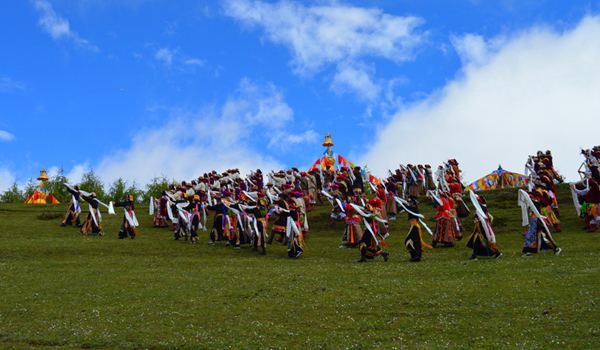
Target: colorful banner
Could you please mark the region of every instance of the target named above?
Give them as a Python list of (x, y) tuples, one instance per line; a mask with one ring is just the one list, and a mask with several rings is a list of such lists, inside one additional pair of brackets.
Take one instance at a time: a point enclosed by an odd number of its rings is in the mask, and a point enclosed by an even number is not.
[(380, 180), (374, 176), (370, 175), (369, 176), (369, 182), (373, 183), (377, 185), (378, 185), (382, 184), (381, 180)]
[(503, 169), (499, 169), (476, 181), (468, 186), (474, 191), (478, 191), (495, 189), (500, 188), (509, 188), (524, 187), (528, 185), (529, 179), (527, 176), (521, 174), (509, 172)]

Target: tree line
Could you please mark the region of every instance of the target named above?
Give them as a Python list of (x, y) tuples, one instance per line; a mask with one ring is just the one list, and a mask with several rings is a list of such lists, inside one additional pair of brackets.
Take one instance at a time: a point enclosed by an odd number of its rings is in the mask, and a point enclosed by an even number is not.
[[(51, 176), (48, 181), (43, 182), (46, 188), (60, 203), (67, 203), (71, 200), (71, 195), (64, 186), (63, 183), (68, 183), (71, 185), (77, 185), (82, 190), (88, 192), (95, 192), (99, 200), (105, 202), (111, 201), (115, 202), (124, 201), (125, 195), (129, 194), (134, 196), (136, 202), (148, 202), (151, 197), (156, 198), (160, 198), (161, 191), (167, 189), (170, 184), (175, 184), (175, 180), (170, 180), (164, 175), (156, 176), (142, 189), (136, 181), (130, 184), (120, 177), (106, 188), (104, 183), (96, 173), (92, 170), (83, 174), (81, 181), (75, 184), (70, 183), (64, 174), (64, 170), (61, 166), (55, 175)], [(38, 189), (39, 181), (31, 178), (21, 191), (16, 180), (10, 188), (0, 194), (0, 202), (5, 203), (22, 203)]]

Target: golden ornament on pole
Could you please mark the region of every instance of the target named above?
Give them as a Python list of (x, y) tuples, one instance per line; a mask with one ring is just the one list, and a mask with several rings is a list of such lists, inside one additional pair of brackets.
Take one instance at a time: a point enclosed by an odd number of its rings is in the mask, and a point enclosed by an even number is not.
[(44, 166), (43, 170), (40, 171), (40, 177), (37, 178), (37, 180), (43, 181), (47, 181), (49, 180), (47, 176), (47, 172)]
[(47, 172), (44, 167), (40, 172), (40, 176), (37, 179), (41, 181), (38, 187), (34, 192), (34, 193), (29, 196), (25, 202), (27, 204), (44, 204), (48, 203), (57, 204), (60, 202), (45, 188), (44, 182), (49, 180), (47, 174)]

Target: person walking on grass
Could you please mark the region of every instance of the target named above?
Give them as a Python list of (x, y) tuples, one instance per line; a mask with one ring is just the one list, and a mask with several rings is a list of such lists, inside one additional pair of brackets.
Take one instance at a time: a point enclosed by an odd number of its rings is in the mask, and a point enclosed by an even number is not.
[(523, 257), (529, 257), (537, 253), (541, 250), (552, 250), (555, 255), (559, 255), (562, 251), (554, 241), (546, 222), (546, 218), (540, 214), (540, 210), (541, 206), (537, 197), (537, 192), (527, 192), (523, 190), (519, 190), (519, 205), (521, 206), (523, 219), (523, 226), (528, 226), (528, 230), (525, 235), (525, 240), (522, 252), (524, 253)]
[(380, 246), (387, 247), (384, 240), (384, 236), (381, 236), (380, 232), (377, 227), (377, 222), (385, 223), (386, 222), (376, 215), (374, 205), (380, 204), (381, 202), (377, 200), (370, 200), (366, 207), (360, 207), (350, 203), (349, 205), (353, 206), (356, 211), (363, 217), (363, 222), (365, 225), (365, 231), (359, 243), (359, 246), (361, 257), (357, 262), (366, 262), (367, 260), (371, 260), (380, 255), (383, 257), (384, 261), (388, 261), (389, 253), (383, 251)]
[(80, 198), (79, 187), (75, 185), (72, 189), (66, 182), (64, 185), (69, 193), (72, 195), (71, 201), (68, 208), (66, 213), (62, 221), (60, 226), (63, 227), (69, 225), (73, 225), (74, 221), (77, 227), (81, 227), (79, 215), (81, 211), (80, 204)]
[(130, 195), (126, 195), (126, 200), (123, 202), (118, 202), (114, 204), (114, 207), (124, 207), (124, 216), (122, 225), (119, 232), (118, 238), (123, 239), (129, 237), (134, 240), (138, 233), (135, 227), (139, 226), (134, 210), (134, 198)]
[(454, 228), (451, 218), (451, 209), (448, 197), (444, 192), (440, 191), (438, 196), (430, 190), (427, 195), (432, 199), (434, 208), (436, 208), (436, 229), (431, 246), (435, 248), (438, 243), (441, 243), (449, 247), (454, 247), (456, 242), (456, 228)]
[(473, 191), (469, 190), (471, 199), (476, 211), (476, 215), (474, 220), (475, 224), (474, 230), (468, 240), (467, 247), (472, 248), (473, 252), (469, 260), (477, 260), (477, 256), (483, 256), (496, 258), (500, 258), (502, 254), (496, 245), (496, 241), (494, 233), (491, 227), (491, 216), (487, 210), (487, 202), (484, 197), (476, 195)]
[(425, 248), (431, 249), (434, 248), (423, 240), (420, 222), (420, 218), (425, 217), (419, 213), (417, 197), (409, 196), (408, 201), (402, 202), (403, 200), (398, 197), (395, 198), (408, 214), (408, 219), (410, 226), (409, 230), (404, 243), (411, 257), (410, 262), (417, 262), (421, 261), (422, 253), (425, 252)]
[(99, 202), (96, 197), (96, 193), (92, 193), (88, 196), (81, 194), (80, 193), (80, 197), (89, 203), (89, 212), (87, 217), (82, 226), (82, 230), (79, 232), (85, 235), (89, 235), (100, 236), (104, 235), (103, 233), (101, 221), (102, 221), (102, 217), (99, 208)]

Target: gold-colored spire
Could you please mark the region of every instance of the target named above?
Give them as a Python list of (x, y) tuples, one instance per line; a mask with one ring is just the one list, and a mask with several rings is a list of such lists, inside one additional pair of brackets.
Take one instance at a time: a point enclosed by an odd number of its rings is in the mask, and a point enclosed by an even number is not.
[(44, 181), (48, 181), (49, 180), (47, 176), (47, 172), (44, 167), (42, 171), (40, 171), (40, 177), (38, 177), (38, 180)]

